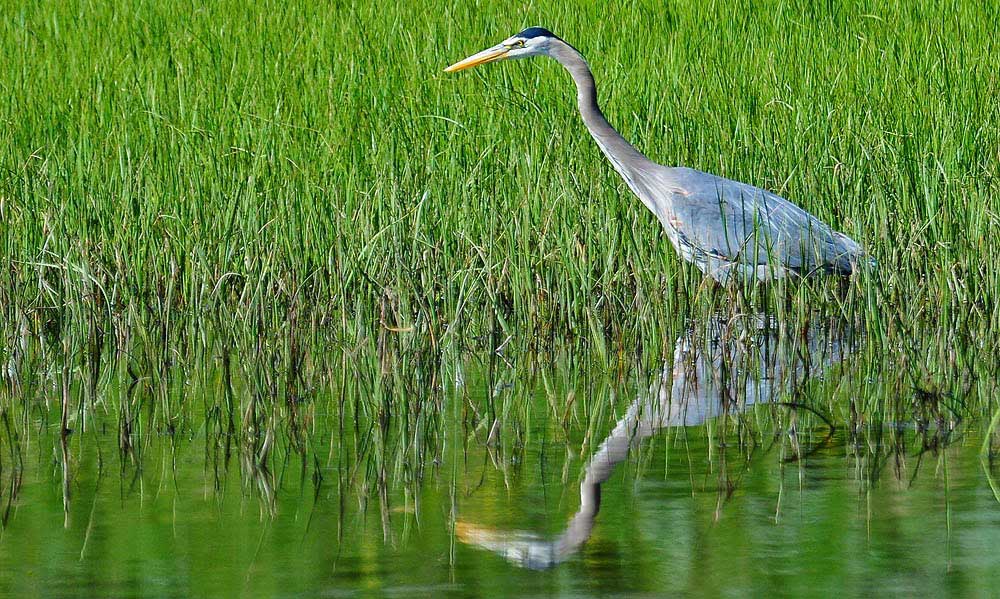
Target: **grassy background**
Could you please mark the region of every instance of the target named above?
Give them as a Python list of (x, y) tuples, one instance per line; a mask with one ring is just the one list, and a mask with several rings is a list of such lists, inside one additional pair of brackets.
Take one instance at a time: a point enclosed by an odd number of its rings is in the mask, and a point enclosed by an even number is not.
[[(822, 283), (792, 289), (773, 303), (780, 313), (803, 317), (818, 307), (863, 323), (869, 339), (857, 378), (888, 402), (902, 386), (958, 396), (991, 377), (998, 355), (1000, 269), (995, 259), (1000, 218), (997, 16), (980, 2), (900, 2), (476, 3), (387, 6), (341, 3), (5, 2), (0, 13), (0, 247), (5, 261), (0, 287), (5, 363), (28, 372), (26, 357), (59, 365), (40, 378), (84, 394), (146, 382), (165, 427), (175, 418), (171, 403), (191, 372), (170, 367), (234, 353), (261, 402), (213, 405), (254, 423), (274, 396), (298, 397), (303, 373), (325, 359), (352, 365), (369, 391), (383, 384), (387, 353), (398, 352), (401, 376), (416, 379), (392, 391), (401, 399), (424, 383), (439, 383), (442, 355), (471, 346), (495, 348), (513, 337), (526, 347), (538, 339), (580, 339), (610, 371), (625, 352), (654, 348), (652, 363), (669, 354), (686, 321), (740, 305), (736, 296), (713, 289), (682, 267), (660, 230), (605, 162), (577, 116), (570, 80), (554, 61), (515, 62), (449, 77), (443, 67), (532, 24), (550, 27), (589, 57), (609, 120), (654, 160), (704, 169), (779, 192), (862, 242), (879, 261), (881, 269), (840, 296)], [(25, 349), (40, 334), (49, 346)]]
[(661, 5), (657, 3), (379, 7), (293, 2), (243, 4), (43, 2), (4, 6), (0, 49), (7, 58), (0, 70), (0, 205), (9, 270), (1, 287), (7, 314), (90, 299), (89, 280), (113, 311), (164, 303), (193, 311), (223, 303), (258, 313), (295, 305), (336, 312), (392, 296), (409, 322), (421, 309), (440, 324), (505, 296), (522, 321), (539, 311), (566, 313), (604, 298), (622, 305), (677, 292), (679, 264), (655, 223), (608, 167), (576, 115), (569, 79), (552, 60), (495, 65), (470, 75), (446, 76), (441, 67), (531, 24), (546, 25), (580, 48), (590, 60), (609, 119), (658, 162), (691, 166), (776, 190), (862, 241), (883, 265), (874, 294), (883, 309), (940, 313), (974, 311), (990, 325), (1000, 278), (993, 256), (998, 223), (998, 105), (996, 17), (974, 2), (702, 3)]
[[(726, 446), (736, 485), (799, 486), (781, 473), (793, 449), (819, 447), (860, 485), (837, 487), (850, 511), (879, 511), (881, 499), (866, 494), (885, 476), (910, 489), (920, 467), (946, 495), (901, 507), (892, 494), (886, 505), (891, 513), (944, 512), (950, 487), (973, 490), (981, 471), (999, 498), (999, 331), (1000, 133), (998, 18), (987, 2), (900, 0), (860, 2), (621, 2), (329, 4), (295, 2), (0, 2), (0, 390), (0, 529), (10, 547), (44, 548), (20, 559), (0, 585), (21, 585), (23, 569), (98, 572), (86, 551), (92, 523), (108, 522), (134, 548), (138, 534), (177, 560), (164, 523), (189, 505), (168, 495), (214, 498), (244, 527), (231, 539), (267, 557), (286, 537), (258, 537), (243, 498), (261, 498), (261, 521), (274, 521), (278, 497), (297, 523), (312, 523), (293, 508), (311, 494), (321, 514), (366, 514), (366, 551), (397, 561), (391, 529), (433, 531), (452, 545), (457, 503), (468, 502), (487, 472), (496, 482), (485, 497), (507, 516), (514, 488), (542, 475), (561, 479), (566, 516), (577, 507), (576, 473), (636, 396), (646, 392), (685, 341), (700, 345), (699, 329), (766, 306), (781, 317), (780, 340), (704, 366), (723, 377), (733, 413), (696, 429), (666, 431), (633, 458), (638, 472), (697, 454), (708, 458), (707, 487), (726, 482)], [(571, 81), (554, 61), (513, 62), (448, 76), (443, 67), (531, 25), (546, 25), (588, 57), (608, 119), (653, 160), (703, 169), (779, 192), (863, 243), (879, 261), (879, 270), (841, 290), (828, 281), (746, 292), (716, 289), (680, 263), (657, 223), (614, 174), (578, 118)], [(854, 352), (841, 362), (775, 382), (766, 367), (794, 364), (808, 353), (807, 326), (829, 321), (831, 329), (856, 331)], [(328, 520), (312, 562), (329, 571), (325, 556), (363, 536)], [(765, 405), (740, 413), (757, 385), (810, 409)], [(776, 462), (759, 480), (741, 475), (751, 458)], [(299, 576), (313, 566), (275, 561), (280, 578)], [(749, 338), (737, 323), (721, 335), (737, 348)], [(602, 518), (634, 500), (608, 494)], [(230, 538), (191, 513), (197, 528), (218, 541)], [(925, 521), (913, 517), (913, 539), (929, 539)], [(120, 508), (120, 497), (139, 495), (145, 508)], [(886, 538), (899, 547), (897, 519), (888, 518)], [(415, 569), (441, 566), (417, 551)], [(61, 501), (66, 530), (51, 526)], [(872, 547), (872, 527), (852, 533)]]

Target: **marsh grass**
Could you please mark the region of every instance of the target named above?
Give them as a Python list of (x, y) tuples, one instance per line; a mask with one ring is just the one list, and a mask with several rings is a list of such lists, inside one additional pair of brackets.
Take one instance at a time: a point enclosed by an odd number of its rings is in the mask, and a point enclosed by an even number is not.
[[(449, 423), (462, 422), (464, 439), (511, 453), (528, 444), (534, 420), (549, 418), (577, 434), (581, 454), (671, 354), (676, 337), (716, 315), (768, 312), (791, 324), (833, 317), (861, 328), (865, 342), (842, 372), (845, 383), (813, 394), (816, 409), (856, 428), (902, 421), (992, 420), (983, 455), (995, 456), (1000, 272), (994, 259), (1000, 212), (996, 15), (974, 2), (868, 2), (753, 5), (546, 4), (545, 8), (318, 5), (309, 3), (117, 4), (43, 2), (5, 6), (0, 24), (0, 90), (0, 218), (2, 339), (5, 488), (16, 488), (17, 455), (37, 430), (57, 431), (68, 451), (99, 437), (103, 463), (135, 468), (152, 439), (204, 438), (208, 473), (235, 457), (263, 494), (290, 460), (320, 478), (320, 464), (344, 463), (340, 482), (418, 480), (444, 450)], [(590, 61), (609, 120), (651, 157), (743, 180), (777, 191), (864, 243), (880, 267), (845, 286), (829, 280), (754, 289), (717, 289), (678, 261), (655, 221), (614, 177), (578, 119), (569, 80), (554, 63), (497, 65), (461, 77), (445, 76), (443, 66), (533, 23), (546, 25), (581, 49)], [(531, 398), (541, 393), (548, 407), (539, 415)], [(480, 389), (454, 384), (467, 373)]]

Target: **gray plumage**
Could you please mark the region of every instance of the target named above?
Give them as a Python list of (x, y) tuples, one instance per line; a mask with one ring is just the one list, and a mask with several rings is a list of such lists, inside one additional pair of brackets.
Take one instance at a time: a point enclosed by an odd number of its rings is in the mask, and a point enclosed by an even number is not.
[(651, 161), (620, 135), (608, 122), (599, 108), (593, 76), (585, 60), (575, 48), (545, 29), (529, 28), (497, 45), (451, 66), (446, 70), (454, 71), (504, 59), (545, 55), (558, 60), (571, 75), (577, 87), (579, 110), (586, 126), (602, 151), (633, 192), (658, 219), (681, 258), (696, 265), (702, 272), (721, 283), (736, 281), (765, 281), (790, 275), (807, 276), (818, 273), (850, 276), (860, 262), (869, 263), (858, 243), (827, 225), (811, 214), (778, 195), (753, 186), (689, 168), (664, 166)]

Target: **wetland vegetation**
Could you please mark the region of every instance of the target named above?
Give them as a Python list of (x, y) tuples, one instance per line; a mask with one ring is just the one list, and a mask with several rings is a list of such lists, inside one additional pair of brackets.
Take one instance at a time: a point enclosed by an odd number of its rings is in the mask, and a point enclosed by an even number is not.
[[(494, 588), (568, 594), (622, 592), (748, 593), (842, 585), (855, 592), (986, 592), (1000, 583), (991, 549), (1000, 539), (1000, 405), (996, 400), (999, 359), (1000, 120), (997, 18), (988, 4), (920, 1), (826, 3), (583, 3), (372, 6), (348, 3), (0, 2), (0, 257), (0, 592), (15, 594), (282, 594), (331, 592), (483, 594)], [(722, 289), (679, 261), (659, 228), (608, 166), (578, 119), (570, 80), (554, 62), (513, 63), (477, 72), (474, 85), (440, 72), (453, 61), (535, 23), (547, 26), (587, 54), (608, 120), (657, 162), (696, 167), (779, 192), (857, 240), (878, 260), (878, 270), (844, 284), (825, 280)], [(699, 421), (663, 420), (604, 473), (587, 537), (544, 571), (522, 570), (510, 555), (526, 542), (556, 541), (584, 509), (593, 463), (635, 406), (651, 406), (688, 371), (719, 404)]]

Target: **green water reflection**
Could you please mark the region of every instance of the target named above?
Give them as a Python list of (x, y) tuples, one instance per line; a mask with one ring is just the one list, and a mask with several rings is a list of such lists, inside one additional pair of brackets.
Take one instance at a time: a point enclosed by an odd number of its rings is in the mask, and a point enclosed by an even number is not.
[[(981, 457), (983, 423), (947, 421), (831, 427), (795, 406), (798, 390), (833, 376), (858, 342), (847, 330), (810, 330), (807, 341), (790, 348), (756, 323), (737, 333), (719, 328), (703, 339), (678, 338), (671, 364), (631, 391), (635, 401), (614, 403), (613, 416), (592, 435), (583, 425), (536, 417), (516, 451), (467, 432), (458, 417), (442, 425), (441, 449), (419, 479), (402, 480), (407, 470), (392, 469), (384, 489), (360, 483), (336, 434), (318, 437), (308, 459), (287, 451), (260, 480), (234, 458), (221, 469), (198, 430), (185, 437), (164, 435), (145, 447), (141, 461), (133, 462), (114, 451), (116, 431), (95, 431), (69, 435), (70, 496), (64, 498), (62, 460), (51, 433), (22, 438), (22, 483), (0, 538), (0, 595), (176, 596), (534, 595), (810, 595), (833, 588), (848, 594), (993, 595), (1000, 582), (1000, 505), (989, 483), (999, 472)], [(547, 414), (545, 394), (537, 394), (538, 413)]]

